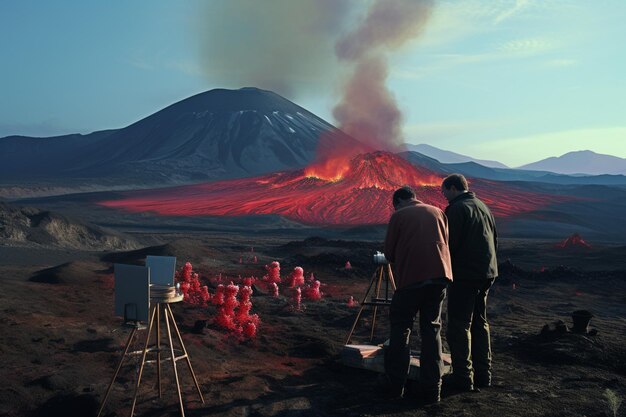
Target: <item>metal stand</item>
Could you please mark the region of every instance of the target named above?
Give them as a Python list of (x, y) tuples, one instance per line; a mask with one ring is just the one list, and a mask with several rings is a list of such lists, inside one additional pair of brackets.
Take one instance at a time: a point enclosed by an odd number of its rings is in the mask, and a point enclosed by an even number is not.
[[(391, 303), (391, 299), (389, 295), (389, 289), (390, 283), (393, 290), (396, 291), (396, 286), (392, 270), (390, 264), (384, 264), (379, 266), (373, 275), (369, 286), (361, 302), (361, 306), (347, 339), (345, 345), (349, 344), (355, 329), (365, 306), (374, 306), (372, 324), (370, 336), (370, 342), (372, 342), (375, 328), (378, 306), (389, 306)], [(367, 302), (370, 291), (374, 288), (374, 284), (376, 289), (375, 298), (373, 295)], [(381, 292), (382, 282), (385, 281), (384, 298), (380, 298)]]
[[(130, 416), (133, 417), (135, 408), (143, 371), (145, 363), (153, 362), (145, 360), (148, 352), (156, 352), (157, 377), (158, 383), (159, 398), (162, 398), (161, 369), (161, 362), (171, 360), (176, 384), (181, 416), (185, 417), (181, 391), (176, 363), (178, 360), (185, 359), (192, 377), (199, 396), (202, 403), (205, 403), (196, 377), (191, 364), (190, 358), (187, 352), (169, 304), (175, 302), (181, 301), (183, 296), (178, 296), (168, 300), (160, 299), (152, 305), (150, 313), (150, 318), (148, 330), (143, 350), (135, 352), (128, 352), (133, 338), (139, 327), (136, 322), (127, 342), (122, 356), (103, 400), (97, 416), (101, 415), (113, 384), (115, 381), (126, 357), (135, 354), (142, 354), (141, 364), (137, 378)], [(169, 344), (161, 344), (161, 312), (163, 315), (167, 332), (167, 340)], [(172, 326), (175, 331), (180, 349), (176, 349), (183, 354), (176, 357), (172, 337)], [(156, 333), (156, 345), (149, 346), (149, 341), (154, 330)], [(162, 359), (162, 346), (167, 346), (170, 355)], [(153, 326), (156, 319), (156, 326)]]

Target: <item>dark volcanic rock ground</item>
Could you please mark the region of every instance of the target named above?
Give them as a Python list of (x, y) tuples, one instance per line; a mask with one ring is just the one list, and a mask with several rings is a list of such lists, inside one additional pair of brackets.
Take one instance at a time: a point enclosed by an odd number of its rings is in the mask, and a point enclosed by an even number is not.
[[(489, 306), (494, 352), (494, 387), (475, 393), (447, 395), (439, 406), (423, 407), (411, 400), (395, 403), (385, 401), (376, 374), (343, 366), (338, 356), (357, 311), (346, 304), (348, 297), (362, 298), (375, 267), (370, 261), (371, 253), (380, 249), (381, 242), (314, 238), (309, 239), (205, 233), (187, 237), (180, 235), (159, 235), (162, 243), (138, 251), (112, 254), (55, 251), (26, 260), (27, 253), (0, 247), (1, 290), (0, 295), (0, 353), (4, 362), (0, 370), (0, 416), (95, 416), (129, 333), (113, 315), (113, 289), (111, 262), (138, 263), (148, 254), (178, 255), (179, 267), (189, 259), (205, 281), (220, 273), (227, 277), (264, 275), (263, 265), (275, 259), (281, 261), (283, 277), (297, 265), (316, 275), (326, 296), (319, 302), (306, 301), (303, 311), (294, 311), (286, 297), (272, 298), (262, 288), (253, 298), (253, 311), (262, 318), (257, 339), (241, 343), (212, 324), (215, 307), (201, 308), (181, 303), (172, 306), (207, 403), (200, 403), (184, 363), (179, 366), (188, 416), (577, 416), (609, 416), (604, 391), (610, 389), (623, 399), (626, 389), (626, 349), (623, 338), (626, 327), (626, 282), (623, 246), (596, 247), (590, 252), (556, 250), (549, 242), (503, 240), (501, 249), (502, 275), (493, 287)], [(153, 366), (146, 366), (137, 407), (137, 416), (177, 416), (176, 394), (168, 365), (164, 367), (164, 398), (159, 400), (154, 389), (156, 378)], [(128, 415), (138, 361), (134, 360), (122, 369), (107, 405), (106, 415)], [(594, 314), (591, 324), (597, 335), (540, 333), (543, 326), (561, 320), (571, 326), (570, 312), (585, 308)], [(385, 310), (377, 322), (375, 343), (386, 339)], [(371, 314), (358, 328), (357, 341), (365, 342)], [(193, 332), (197, 320), (209, 321), (201, 334)], [(153, 242), (154, 236), (135, 236)], [(354, 269), (343, 268), (349, 259)]]
[(59, 248), (85, 250), (127, 250), (139, 247), (138, 243), (128, 236), (121, 233), (54, 212), (31, 207), (26, 207), (0, 202), (0, 244), (10, 246)]

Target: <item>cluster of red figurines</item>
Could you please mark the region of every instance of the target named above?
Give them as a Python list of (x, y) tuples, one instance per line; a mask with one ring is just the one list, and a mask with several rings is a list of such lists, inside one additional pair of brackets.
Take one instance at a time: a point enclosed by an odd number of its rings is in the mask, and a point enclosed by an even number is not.
[(295, 267), (291, 274), (287, 278), (287, 282), (286, 282), (289, 287), (289, 288), (300, 287), (305, 285), (305, 281), (304, 272), (303, 268), (299, 267)]
[(254, 253), (254, 249), (255, 248), (251, 247), (250, 252), (245, 254), (241, 255), (239, 259), (239, 264), (257, 264), (258, 260), (257, 256)]
[(217, 306), (217, 315), (214, 321), (220, 327), (228, 330), (239, 336), (246, 338), (253, 338), (257, 335), (257, 330), (260, 320), (257, 314), (249, 314), (252, 307), (251, 297), (253, 292), (251, 286), (245, 285), (241, 287), (232, 283), (226, 285), (220, 284), (216, 289), (216, 293), (211, 302)]
[(207, 285), (202, 286), (199, 275), (193, 271), (191, 263), (187, 262), (181, 270), (176, 272), (176, 280), (179, 284), (185, 301), (191, 304), (203, 307), (214, 306), (218, 309), (212, 323), (219, 327), (242, 339), (255, 338), (261, 320), (257, 314), (250, 314), (252, 307), (253, 285), (257, 283), (265, 287), (272, 296), (277, 297), (282, 289), (289, 298), (293, 309), (299, 312), (302, 308), (302, 297), (314, 301), (322, 299), (321, 284), (312, 273), (306, 278), (302, 267), (295, 267), (291, 273), (283, 280), (280, 275), (280, 264), (277, 260), (265, 265), (266, 273), (260, 281), (255, 276), (241, 277), (233, 281), (225, 278), (220, 274), (210, 279), (216, 289), (214, 294), (209, 293)]
[(199, 275), (193, 271), (191, 263), (187, 262), (180, 271), (176, 271), (175, 278), (180, 285), (180, 290), (184, 297), (183, 301), (202, 307), (207, 307), (211, 304), (217, 307), (217, 313), (213, 322), (218, 326), (241, 338), (254, 338), (257, 333), (257, 328), (260, 322), (258, 315), (250, 313), (252, 306), (252, 286), (256, 281), (256, 277), (238, 277), (242, 287), (231, 282), (227, 285), (222, 284), (223, 279), (221, 274), (210, 280), (217, 286), (214, 294), (209, 293), (208, 286), (201, 284)]
[(274, 297), (278, 297), (280, 292), (278, 284), (282, 284), (291, 301), (294, 310), (300, 311), (302, 307), (302, 297), (315, 301), (321, 299), (323, 294), (320, 290), (321, 282), (315, 279), (314, 275), (311, 273), (305, 281), (304, 271), (302, 267), (295, 267), (293, 271), (285, 278), (284, 282), (280, 275), (280, 263), (276, 260), (265, 266), (267, 274), (263, 276), (263, 283), (264, 281)]
[(180, 285), (180, 289), (184, 297), (183, 300), (189, 303), (200, 306), (207, 306), (211, 297), (207, 286), (201, 285), (198, 273), (193, 272), (191, 262), (186, 262), (181, 271), (175, 271), (175, 279)]
[(278, 261), (274, 261), (269, 264), (265, 265), (266, 273), (262, 279), (271, 293), (273, 297), (279, 297), (279, 288), (277, 284), (281, 282), (280, 271), (280, 265)]

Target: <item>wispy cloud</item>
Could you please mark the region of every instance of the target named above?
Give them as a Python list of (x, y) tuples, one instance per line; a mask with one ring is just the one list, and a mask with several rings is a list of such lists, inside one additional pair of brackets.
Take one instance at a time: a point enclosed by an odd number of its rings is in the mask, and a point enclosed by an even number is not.
[[(433, 54), (426, 56), (424, 60), (428, 64), (418, 67), (397, 67), (392, 70), (392, 76), (402, 79), (420, 79), (442, 71), (448, 70), (459, 66), (502, 61), (529, 58), (550, 52), (559, 48), (560, 46), (559, 42), (546, 38), (529, 38), (527, 39), (518, 39), (499, 44), (485, 52), (470, 54)], [(575, 62), (571, 60), (552, 60), (550, 62), (552, 67), (573, 65)]]
[(398, 66), (393, 68), (391, 72), (391, 76), (398, 79), (411, 80), (422, 79), (447, 70), (460, 66), (485, 62), (497, 59), (497, 55), (492, 53), (485, 53), (481, 54), (435, 54), (428, 56), (423, 65), (419, 66)]
[(146, 54), (142, 51), (133, 51), (126, 59), (127, 63), (133, 67), (138, 69), (150, 71), (155, 69), (156, 65), (154, 64), (154, 60), (147, 59)]
[[(481, 36), (488, 35), (492, 38), (496, 36), (509, 36), (513, 33), (508, 29), (515, 28), (515, 33), (537, 33), (537, 36), (521, 38), (531, 41), (547, 37), (554, 38), (555, 29), (564, 18), (583, 19), (585, 15), (585, 9), (580, 4), (570, 0), (439, 0), (426, 30), (419, 40), (419, 48), (453, 46), (457, 42), (464, 42), (463, 47), (467, 46), (466, 41), (471, 40), (479, 40)], [(521, 47), (525, 44), (512, 44), (507, 47)], [(568, 26), (566, 36), (573, 35)], [(540, 45), (532, 43), (536, 48)]]
[(516, 0), (514, 5), (507, 10), (504, 11), (497, 15), (494, 20), (495, 23), (500, 23), (514, 16), (530, 6), (532, 1), (528, 0)]
[(520, 39), (516, 39), (505, 42), (499, 45), (495, 48), (497, 52), (500, 52), (502, 57), (514, 57), (524, 55), (534, 55), (546, 52), (558, 48), (559, 46), (558, 42), (547, 38), (524, 38)]
[(172, 69), (176, 70), (188, 75), (197, 76), (206, 76), (207, 72), (202, 66), (195, 62), (191, 61), (169, 61), (165, 66)]
[[(420, 57), (410, 64), (396, 67), (391, 75), (401, 79), (420, 79), (436, 73), (460, 66), (520, 59), (529, 59), (543, 54), (551, 58), (549, 66), (554, 69), (574, 65), (574, 63), (548, 56), (553, 53), (568, 46), (564, 39), (570, 39), (568, 34), (562, 35), (545, 22), (559, 13), (557, 6), (567, 8), (563, 0), (441, 0), (436, 7), (430, 23), (415, 50), (415, 57)], [(520, 37), (521, 32), (529, 35)], [(420, 65), (413, 65), (418, 60)], [(438, 53), (446, 50), (449, 53)]]
[(439, 46), (443, 44), (449, 44), (453, 42), (496, 30), (500, 30), (505, 22), (528, 17), (534, 18), (535, 15), (540, 15), (539, 10), (545, 11), (545, 4), (556, 0), (545, 0), (541, 2), (526, 0), (441, 0), (437, 4), (430, 22), (424, 35), (420, 40), (420, 45), (433, 46)]

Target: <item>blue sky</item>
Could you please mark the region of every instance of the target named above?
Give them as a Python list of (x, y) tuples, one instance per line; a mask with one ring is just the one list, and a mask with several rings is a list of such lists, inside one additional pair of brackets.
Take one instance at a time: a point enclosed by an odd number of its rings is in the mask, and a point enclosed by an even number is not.
[[(337, 13), (318, 16), (314, 0), (216, 0), (180, 2), (164, 1), (54, 1), (4, 0), (0, 2), (0, 47), (3, 59), (0, 68), (0, 137), (13, 134), (46, 136), (123, 127), (191, 95), (215, 88), (238, 88), (244, 86), (273, 87), (272, 81), (258, 75), (269, 61), (283, 70), (286, 86), (276, 86), (279, 93), (331, 122), (344, 69), (334, 58), (334, 40), (364, 14), (365, 0), (336, 0)], [(427, 144), (484, 159), (495, 159), (513, 167), (582, 148), (626, 158), (626, 48), (626, 2), (615, 0), (436, 0), (423, 33), (408, 44), (386, 55), (390, 63), (388, 85), (403, 112), (403, 131), (406, 142)], [(240, 71), (225, 67), (223, 62), (238, 63)], [(315, 31), (301, 30), (315, 22)]]

